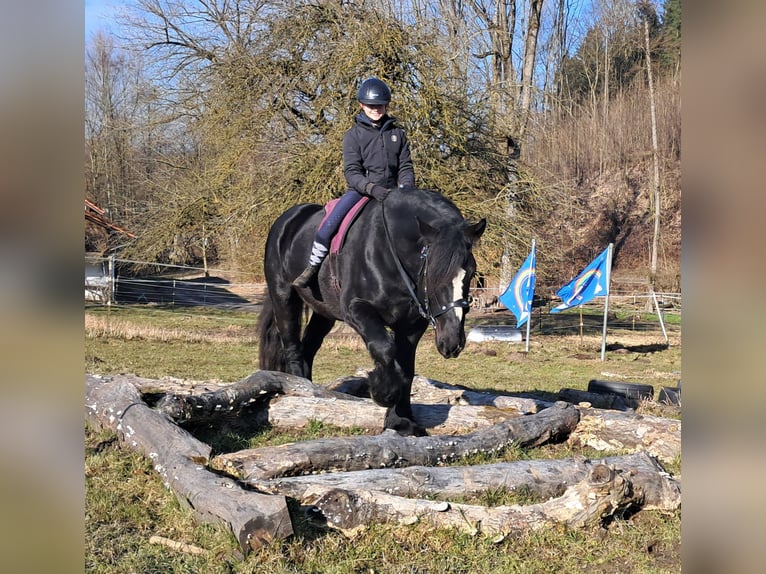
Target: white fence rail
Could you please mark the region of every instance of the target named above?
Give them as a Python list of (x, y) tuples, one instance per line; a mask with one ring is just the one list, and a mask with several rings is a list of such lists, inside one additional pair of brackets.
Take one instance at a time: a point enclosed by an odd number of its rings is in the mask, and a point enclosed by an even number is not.
[[(134, 261), (90, 256), (86, 258), (85, 287), (85, 304), (106, 305), (151, 303), (175, 306), (209, 306), (239, 308), (254, 308), (261, 304), (267, 287), (263, 283), (239, 282), (206, 276), (203, 268), (147, 263), (162, 272), (156, 275), (141, 277), (120, 276), (117, 272), (120, 266), (140, 263)], [(630, 329), (648, 315), (656, 313), (657, 306), (664, 313), (680, 315), (682, 311), (682, 298), (680, 293), (659, 292), (654, 294), (657, 300), (656, 305), (651, 291), (641, 292), (647, 286), (631, 287), (628, 291), (613, 287), (609, 300), (609, 313), (622, 316), (619, 322)], [(498, 313), (508, 310), (499, 302), (500, 288), (472, 288), (471, 295), (471, 308), (479, 313)], [(536, 299), (531, 325), (542, 324), (542, 316), (549, 315), (550, 307), (555, 306), (557, 299)], [(590, 311), (603, 310), (604, 298), (598, 298), (582, 307)], [(236, 273), (221, 270), (209, 271), (213, 274), (234, 277)], [(614, 321), (610, 320), (610, 326), (618, 326)]]

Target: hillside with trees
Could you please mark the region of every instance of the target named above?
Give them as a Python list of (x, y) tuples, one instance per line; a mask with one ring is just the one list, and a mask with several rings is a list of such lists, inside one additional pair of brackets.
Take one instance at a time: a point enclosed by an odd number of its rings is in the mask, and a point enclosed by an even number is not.
[(432, 1), (376, 0), (351, 3), (334, 0), (135, 0), (126, 7), (113, 33), (101, 32), (86, 40), (85, 197), (104, 209), (110, 220), (136, 237), (90, 238), (93, 250), (119, 249), (120, 257), (133, 260), (213, 267), (261, 280), (263, 244), (270, 224), (285, 209), (296, 202), (325, 202), (345, 191), (341, 160), (341, 139), (357, 110), (355, 96), (360, 81), (372, 75), (385, 79), (394, 92), (390, 111), (409, 132), (419, 187), (437, 189), (449, 197), (471, 218), (487, 217), (489, 226), (475, 255), (489, 285), (506, 284), (526, 256), (533, 237), (537, 242), (538, 291), (553, 292), (613, 241), (615, 277), (634, 277), (653, 283), (657, 290), (680, 291), (681, 201), (680, 174), (680, 0), (581, 0)]

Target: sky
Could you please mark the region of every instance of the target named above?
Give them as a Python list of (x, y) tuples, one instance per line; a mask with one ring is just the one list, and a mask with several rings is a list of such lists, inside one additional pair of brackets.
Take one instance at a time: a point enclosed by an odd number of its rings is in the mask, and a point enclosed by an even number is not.
[(118, 0), (84, 0), (85, 39), (90, 38), (97, 30), (108, 28), (112, 22), (115, 14), (119, 7), (124, 4)]

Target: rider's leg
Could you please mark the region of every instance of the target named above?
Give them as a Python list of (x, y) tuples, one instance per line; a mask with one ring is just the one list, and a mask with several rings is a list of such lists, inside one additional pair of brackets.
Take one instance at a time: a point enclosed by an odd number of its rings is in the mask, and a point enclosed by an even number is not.
[(354, 190), (348, 190), (339, 200), (330, 214), (319, 227), (313, 243), (308, 265), (300, 275), (292, 282), (295, 287), (305, 287), (317, 273), (324, 259), (328, 253), (331, 240), (337, 231), (344, 217), (363, 196)]

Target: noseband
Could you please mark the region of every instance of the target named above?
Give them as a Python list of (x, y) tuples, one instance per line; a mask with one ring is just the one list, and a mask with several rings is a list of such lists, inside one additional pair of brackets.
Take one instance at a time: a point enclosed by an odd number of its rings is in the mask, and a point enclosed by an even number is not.
[[(435, 325), (435, 319), (452, 309), (458, 307), (465, 309), (470, 307), (470, 302), (463, 298), (451, 302), (445, 305), (438, 305), (435, 312), (431, 311), (430, 306), (430, 298), (428, 292), (427, 273), (428, 265), (428, 255), (429, 245), (424, 245), (421, 251), (422, 264), (418, 276), (422, 283), (424, 295), (422, 309), (420, 309), (421, 315), (429, 319), (432, 325)], [(420, 302), (418, 301), (419, 306), (420, 308)]]
[[(437, 307), (435, 311), (431, 310), (427, 281), (428, 259), (429, 246), (427, 244), (422, 247), (420, 256), (421, 263), (417, 278), (417, 282), (412, 279), (402, 264), (397, 254), (391, 238), (386, 219), (384, 204), (381, 204), (381, 209), (383, 216), (383, 220), (387, 241), (398, 270), (409, 292), (411, 297), (416, 304), (420, 315), (428, 320), (432, 326), (436, 327), (436, 318), (444, 314), (455, 307), (459, 307), (465, 309), (470, 307), (470, 302), (464, 298), (459, 299), (443, 305), (437, 303)], [(416, 293), (416, 288), (422, 283), (423, 295), (423, 299), (421, 302)]]

